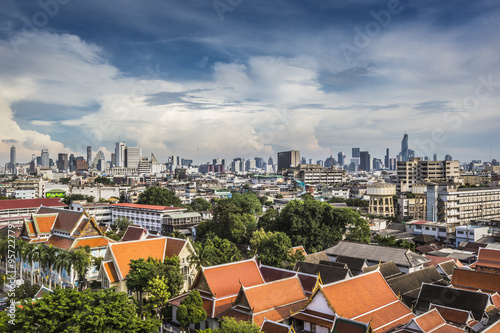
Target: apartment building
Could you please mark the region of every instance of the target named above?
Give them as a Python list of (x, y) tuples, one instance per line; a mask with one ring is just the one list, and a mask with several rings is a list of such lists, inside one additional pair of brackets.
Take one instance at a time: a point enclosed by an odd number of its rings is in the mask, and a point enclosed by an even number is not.
[(29, 218), (31, 214), (35, 213), (42, 206), (46, 207), (59, 208), (63, 208), (67, 206), (67, 205), (61, 202), (60, 198), (40, 198), (36, 199), (27, 199), (5, 200), (0, 200), (0, 225), (7, 225), (10, 223), (23, 223), (25, 218)]
[(306, 184), (324, 184), (329, 185), (345, 183), (346, 179), (346, 171), (342, 169), (332, 168), (325, 168), (318, 165), (300, 164), (295, 168), (291, 168), (287, 170), (286, 175), (286, 179), (293, 181), (295, 180), (300, 181)]
[(421, 161), (420, 158), (412, 158), (408, 161), (399, 161), (397, 164), (397, 192), (410, 192), (414, 184), (431, 181), (432, 182), (442, 182), (452, 180), (457, 183), (460, 178), (459, 161)]

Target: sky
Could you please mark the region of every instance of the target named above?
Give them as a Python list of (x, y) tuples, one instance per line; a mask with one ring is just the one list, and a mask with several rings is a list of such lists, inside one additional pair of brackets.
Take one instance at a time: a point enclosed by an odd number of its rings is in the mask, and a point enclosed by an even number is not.
[(108, 160), (117, 141), (125, 141), (128, 146), (141, 146), (145, 157), (152, 152), (160, 162), (175, 154), (202, 164), (217, 157), (226, 158), (276, 157), (276, 152), (295, 149), (308, 159), (323, 160), (342, 151), (350, 158), (352, 146), (370, 151), (372, 157), (383, 158), (388, 147), (392, 158), (399, 153), (404, 132), (409, 135), (409, 146), (418, 156), (451, 155), (460, 161), (500, 159), (499, 139), (500, 101), (500, 1), (456, 1), (280, 0), (147, 1), (115, 0), (100, 1), (52, 0), (30, 1), (3, 0), (0, 12), (0, 164), (8, 163), (10, 147), (16, 146), (18, 162), (27, 162), (46, 147), (54, 161), (60, 152), (85, 156), (89, 144), (94, 151), (103, 150)]

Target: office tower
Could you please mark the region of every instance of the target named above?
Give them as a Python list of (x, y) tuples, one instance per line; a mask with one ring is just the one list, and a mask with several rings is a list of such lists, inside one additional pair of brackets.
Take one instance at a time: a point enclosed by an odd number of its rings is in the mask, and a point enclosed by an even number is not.
[(390, 161), (389, 148), (386, 148), (386, 153), (384, 163), (386, 169), (390, 169)]
[(448, 161), (452, 161), (452, 156), (448, 154), (446, 154), (445, 157), (445, 159), (443, 160)]
[(60, 172), (68, 170), (69, 167), (68, 154), (62, 153), (60, 153), (58, 154), (57, 167)]
[(359, 158), (360, 156), (360, 148), (352, 148), (352, 156), (350, 157), (355, 158)]
[(429, 161), (429, 157), (428, 156), (424, 156), (424, 161)]
[(312, 159), (309, 159), (309, 164), (312, 165), (313, 163), (312, 164)]
[(112, 168), (115, 167), (116, 160), (116, 156), (115, 153), (111, 153), (110, 167)]
[(246, 159), (245, 167), (245, 171), (251, 171), (249, 170), (254, 169), (256, 168), (256, 164), (254, 159), (248, 159), (247, 161)]
[(409, 160), (408, 141), (408, 134), (405, 133), (401, 144), (401, 160), (403, 161), (407, 161)]
[(71, 154), (69, 157), (69, 171), (72, 172), (76, 170), (76, 165), (75, 158), (74, 154)]
[(335, 166), (337, 162), (335, 160), (332, 156), (328, 157), (324, 162), (324, 167), (327, 168), (331, 168)]
[[(221, 159), (221, 165), (224, 166), (224, 171), (226, 168), (227, 164), (226, 159)], [(224, 172), (223, 170), (222, 172)]]
[(193, 162), (193, 160), (189, 159), (183, 159), (185, 158), (181, 159), (181, 165), (183, 166), (190, 167)]
[(89, 165), (90, 166), (92, 162), (92, 150), (91, 146), (87, 146), (87, 161)]
[(437, 161), (438, 159), (437, 154), (434, 154), (433, 157), (433, 161)]
[(373, 170), (382, 170), (384, 167), (381, 159), (377, 158), (373, 158), (372, 162), (372, 166)]
[(13, 173), (15, 172), (16, 158), (16, 149), (14, 145), (13, 145), (10, 150), (10, 164), (11, 172)]
[(278, 160), (278, 171), (279, 171), (290, 168), (291, 167), (295, 167), (299, 165), (300, 163), (300, 152), (295, 150), (290, 150), (292, 151), (278, 152), (277, 156)]
[(221, 164), (221, 159), (219, 158), (215, 158), (214, 160), (213, 158), (213, 163), (212, 163), (214, 166), (220, 164)]
[(41, 154), (41, 166), (44, 167), (49, 167), (49, 153), (48, 149), (42, 149)]
[(302, 156), (300, 164), (307, 164), (306, 159), (307, 158), (303, 157)]
[(360, 163), (359, 168), (360, 170), (369, 171), (371, 170), (371, 160), (370, 155), (368, 151), (361, 151), (360, 154)]
[(265, 163), (264, 159), (259, 157), (255, 157), (254, 160), (255, 158), (256, 167), (259, 168), (263, 168), (265, 167)]
[(492, 166), (499, 166), (500, 164), (496, 159), (493, 159), (491, 163)]
[(345, 163), (345, 156), (343, 151), (342, 151), (338, 153), (338, 160), (337, 158), (339, 168), (343, 168), (343, 167)]
[(125, 147), (125, 167), (128, 168), (138, 168), (139, 163), (141, 159), (142, 153), (142, 148), (140, 147)]
[(271, 165), (275, 165), (274, 164), (272, 157), (269, 157), (268, 161), (268, 165), (273, 166)]
[(323, 166), (323, 160), (317, 160), (316, 164), (320, 166)]
[(115, 148), (115, 164), (114, 162), (115, 167), (125, 167), (125, 149), (126, 145), (125, 142), (117, 142)]

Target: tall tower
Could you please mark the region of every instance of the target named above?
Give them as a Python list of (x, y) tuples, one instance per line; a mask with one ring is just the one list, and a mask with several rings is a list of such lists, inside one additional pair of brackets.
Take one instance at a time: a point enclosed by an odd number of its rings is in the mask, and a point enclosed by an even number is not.
[(87, 162), (89, 165), (90, 166), (92, 162), (92, 150), (91, 146), (87, 146)]
[(293, 151), (280, 152), (277, 154), (278, 162), (278, 171), (292, 167), (297, 167), (300, 163), (300, 152), (295, 150), (291, 150)]
[(343, 151), (342, 151), (338, 153), (338, 160), (337, 158), (339, 168), (343, 168), (344, 164), (345, 164), (345, 160), (344, 156), (345, 156)]
[(371, 160), (370, 155), (368, 151), (361, 151), (360, 154), (360, 158), (359, 169), (366, 171), (370, 171), (371, 169)]
[(352, 158), (360, 158), (360, 148), (352, 148)]
[(405, 133), (401, 144), (401, 153), (402, 161), (409, 161), (409, 157), (408, 142), (408, 134)]
[(16, 158), (16, 149), (14, 145), (13, 145), (10, 150), (10, 163), (11, 171), (13, 174), (15, 170)]
[(384, 162), (385, 166), (386, 169), (390, 169), (390, 161), (389, 148), (386, 148), (386, 153)]
[(48, 167), (49, 165), (49, 153), (48, 149), (42, 149), (41, 154), (41, 166), (44, 167)]
[(125, 146), (126, 146), (125, 142), (117, 142), (115, 148), (115, 166), (118, 167), (125, 167)]

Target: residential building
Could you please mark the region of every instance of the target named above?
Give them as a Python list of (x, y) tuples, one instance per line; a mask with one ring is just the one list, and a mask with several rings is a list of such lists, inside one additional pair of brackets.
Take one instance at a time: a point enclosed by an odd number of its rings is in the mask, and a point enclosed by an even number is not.
[(397, 192), (410, 192), (414, 184), (426, 182), (441, 182), (450, 180), (451, 181), (458, 182), (460, 177), (459, 165), (459, 161), (421, 161), (420, 158), (411, 158), (407, 161), (401, 161), (397, 162)]
[(360, 152), (359, 163), (359, 170), (367, 171), (371, 171), (372, 169), (372, 159), (371, 161), (370, 155), (368, 151), (362, 151)]
[(297, 167), (300, 163), (300, 152), (295, 150), (290, 150), (292, 151), (278, 152), (277, 156), (278, 162), (278, 171), (286, 170), (287, 169)]
[(166, 213), (163, 217), (161, 233), (166, 235), (171, 233), (175, 230), (189, 231), (189, 235), (191, 233), (189, 230), (194, 227), (198, 225), (201, 221), (201, 214), (194, 212), (172, 212)]
[(123, 217), (129, 219), (132, 223), (146, 228), (151, 233), (156, 233), (158, 234), (162, 232), (162, 226), (164, 222), (164, 219), (167, 214), (186, 212), (186, 208), (163, 206), (126, 203), (118, 203), (116, 204), (111, 204), (110, 206), (112, 217), (112, 223), (115, 224), (117, 219)]
[(141, 147), (127, 147), (129, 146), (125, 147), (125, 164), (124, 166), (128, 168), (133, 168), (137, 169), (140, 161), (141, 161), (142, 149)]
[(288, 169), (285, 175), (286, 179), (290, 181), (300, 181), (305, 184), (324, 184), (328, 185), (341, 184), (346, 181), (346, 171), (342, 169), (332, 168), (326, 168), (316, 165), (301, 164), (294, 168)]
[(464, 241), (469, 242), (477, 242), (481, 238), (488, 236), (488, 232), (489, 228), (487, 227), (483, 227), (475, 225), (460, 225), (462, 226), (457, 226), (455, 231), (456, 233), (456, 246)]
[(451, 240), (455, 238), (455, 225), (448, 225), (445, 223), (430, 222), (428, 221), (414, 220), (405, 223), (406, 232), (408, 232), (414, 235), (425, 235), (434, 237), (435, 239), (446, 243)]
[(72, 201), (68, 209), (73, 211), (86, 212), (91, 216), (92, 216), (98, 225), (102, 224), (108, 226), (112, 225), (112, 216), (110, 207), (109, 203), (89, 203), (85, 200), (80, 201)]
[(42, 206), (55, 208), (60, 207), (62, 208), (68, 206), (61, 202), (60, 198), (39, 198), (37, 199), (24, 199), (4, 200), (0, 200), (0, 226), (4, 225), (5, 226), (9, 224), (16, 224), (23, 223), (25, 219), (29, 218), (31, 214), (35, 213)]

